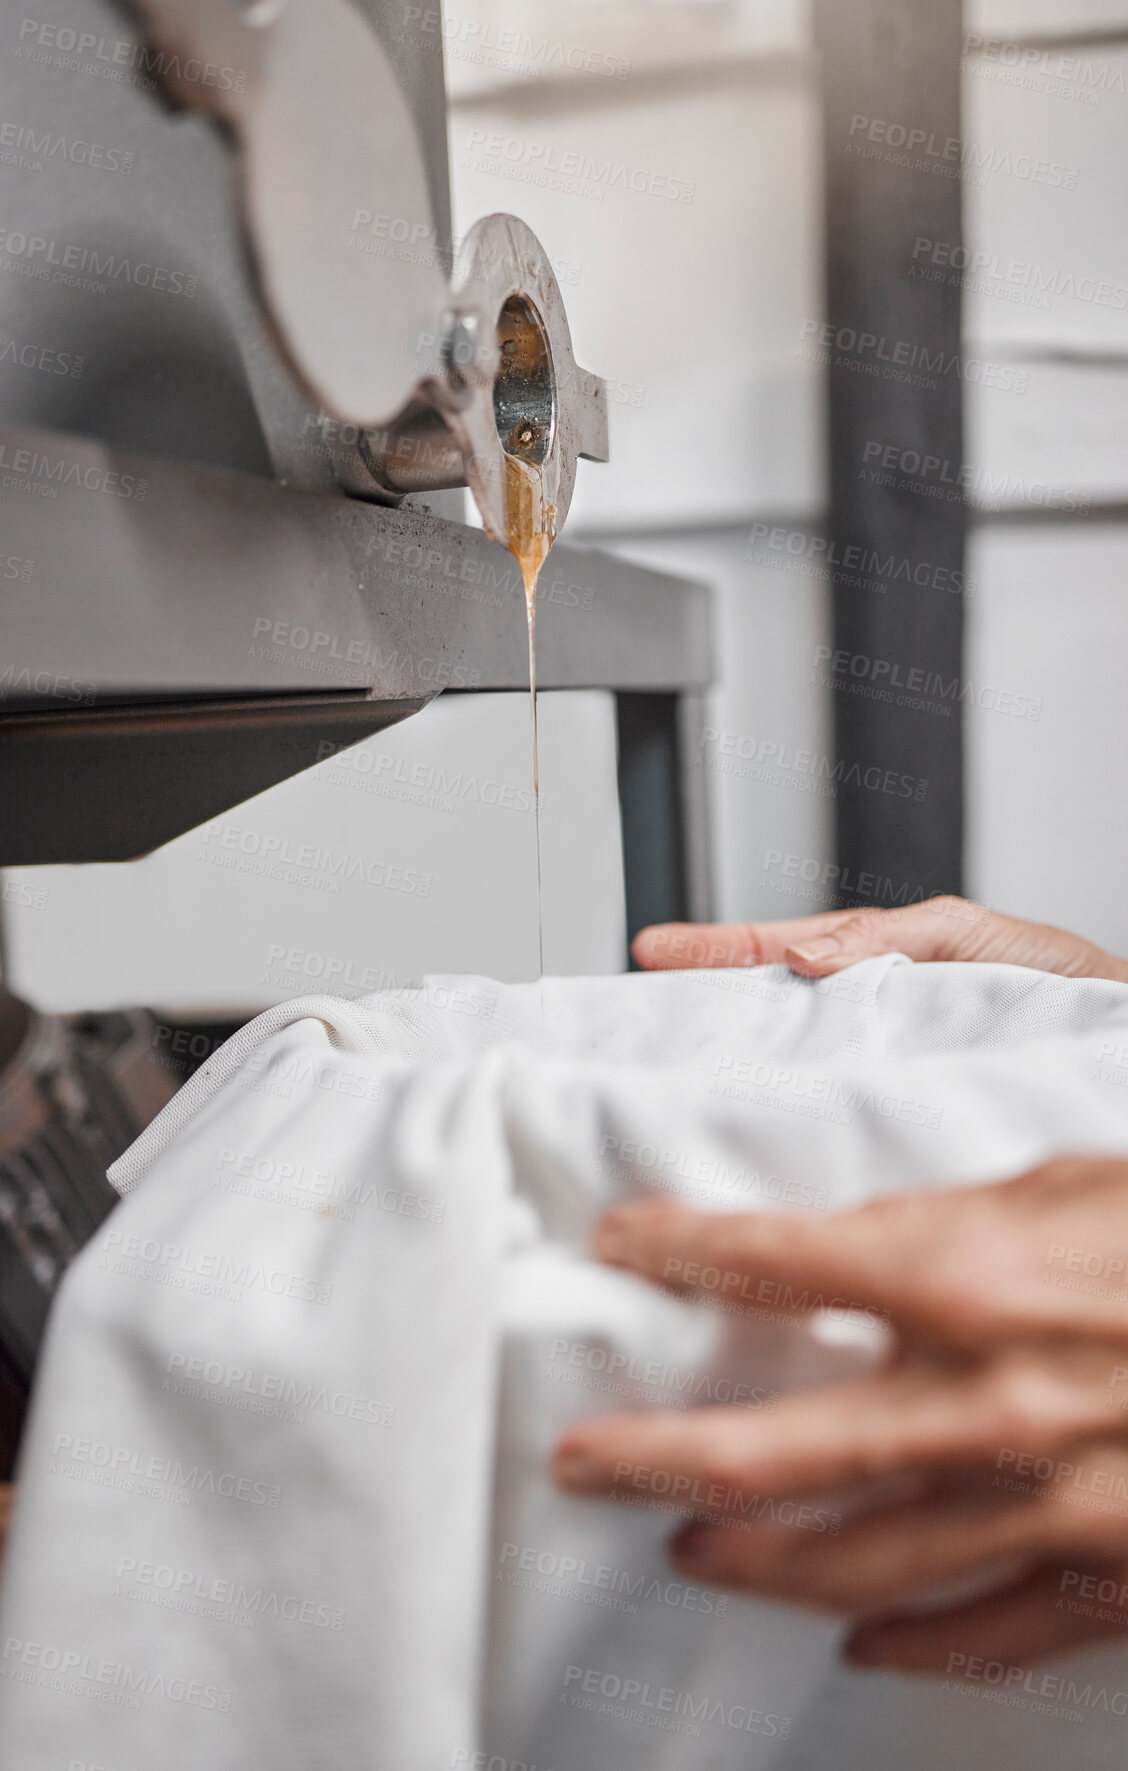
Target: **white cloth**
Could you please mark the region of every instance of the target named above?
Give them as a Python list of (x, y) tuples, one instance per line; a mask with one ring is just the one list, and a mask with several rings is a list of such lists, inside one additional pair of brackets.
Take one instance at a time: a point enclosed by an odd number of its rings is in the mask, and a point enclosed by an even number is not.
[[(125, 1198), (68, 1276), (52, 1319), (22, 1459), (20, 1496), (0, 1607), (0, 1770), (270, 1771), (483, 1771), (738, 1771), (821, 1762), (803, 1720), (835, 1656), (835, 1626), (786, 1608), (731, 1600), (674, 1579), (663, 1554), (671, 1513), (565, 1499), (544, 1475), (550, 1445), (571, 1420), (641, 1404), (723, 1401), (770, 1409), (774, 1391), (842, 1372), (868, 1353), (836, 1307), (820, 1336), (797, 1324), (794, 1299), (763, 1294), (740, 1315), (693, 1309), (584, 1258), (589, 1227), (609, 1200), (663, 1189), (708, 1207), (825, 1210), (913, 1186), (1004, 1177), (1063, 1148), (1128, 1151), (1128, 987), (999, 967), (921, 966), (891, 956), (814, 987), (779, 970), (650, 976), (511, 987), (462, 978), (353, 1003), (323, 997), (270, 1010), (215, 1054), (111, 1172)], [(1084, 1745), (1104, 1765), (1101, 1728), (1123, 1723), (1093, 1715)], [(833, 1529), (831, 1502), (800, 1528)]]

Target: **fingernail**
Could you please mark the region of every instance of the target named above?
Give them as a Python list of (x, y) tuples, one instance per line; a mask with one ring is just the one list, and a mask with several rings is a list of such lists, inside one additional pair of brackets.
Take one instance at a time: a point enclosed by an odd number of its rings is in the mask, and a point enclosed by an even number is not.
[(685, 1529), (674, 1539), (671, 1547), (678, 1564), (687, 1572), (706, 1577), (711, 1575), (716, 1565), (716, 1554), (718, 1547), (718, 1533), (711, 1527), (694, 1525)]
[(647, 966), (672, 944), (674, 930), (663, 925), (655, 925), (639, 933), (632, 944), (632, 955), (640, 965)]
[(794, 954), (805, 962), (813, 964), (838, 954), (842, 951), (841, 944), (838, 938), (833, 936), (810, 940), (800, 945), (795, 945), (787, 949), (788, 954)]
[(558, 1485), (569, 1490), (581, 1492), (593, 1491), (600, 1486), (599, 1472), (596, 1466), (584, 1452), (578, 1449), (562, 1447), (558, 1449), (554, 1457), (552, 1467), (553, 1478)]

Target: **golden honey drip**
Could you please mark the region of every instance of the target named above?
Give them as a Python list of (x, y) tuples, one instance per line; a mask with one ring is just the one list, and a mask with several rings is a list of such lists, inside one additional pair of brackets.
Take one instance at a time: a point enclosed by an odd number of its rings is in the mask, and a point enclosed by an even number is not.
[(525, 589), (527, 617), (538, 884), (538, 920), (540, 972), (543, 977), (543, 931), (540, 826), (539, 772), (535, 636), (536, 624), (536, 592), (539, 575), (555, 538), (557, 506), (544, 498), (543, 474), (540, 467), (506, 453), (505, 508), (507, 545), (519, 564)]

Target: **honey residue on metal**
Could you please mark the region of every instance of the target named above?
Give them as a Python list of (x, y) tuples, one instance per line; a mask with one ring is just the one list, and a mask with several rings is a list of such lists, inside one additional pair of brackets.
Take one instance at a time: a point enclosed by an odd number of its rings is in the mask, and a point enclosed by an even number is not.
[(524, 583), (527, 619), (537, 871), (539, 973), (543, 978), (544, 968), (542, 867), (541, 854), (536, 662), (536, 591), (540, 573), (555, 538), (556, 505), (545, 500), (542, 468), (509, 453), (505, 457), (505, 510), (508, 547), (518, 562)]
[(534, 789), (539, 794), (539, 760), (537, 747), (535, 630), (536, 622), (536, 592), (539, 575), (554, 540), (556, 506), (545, 501), (541, 468), (510, 454), (506, 454), (505, 508), (508, 546), (520, 566), (525, 591), (529, 654), (530, 693), (532, 698)]
[(528, 302), (514, 295), (504, 305), (497, 325), (502, 370), (495, 385), (495, 420), (504, 458), (504, 541), (518, 562), (524, 584), (527, 622), (537, 866), (540, 972), (543, 977), (543, 929), (536, 659), (536, 602), (538, 578), (556, 536), (558, 508), (554, 495), (560, 466), (551, 449), (553, 422), (551, 368), (544, 331)]

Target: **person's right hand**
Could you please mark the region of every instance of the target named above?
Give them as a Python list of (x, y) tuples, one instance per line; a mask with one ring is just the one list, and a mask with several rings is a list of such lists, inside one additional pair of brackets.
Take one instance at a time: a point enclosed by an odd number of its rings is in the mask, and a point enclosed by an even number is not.
[(734, 924), (670, 924), (647, 928), (636, 937), (632, 949), (638, 965), (647, 970), (741, 967), (785, 963), (800, 976), (821, 979), (875, 955), (898, 951), (917, 961), (966, 961), (1004, 963), (1072, 977), (1093, 977), (1128, 982), (1128, 963), (1064, 930), (1003, 915), (967, 900), (947, 895), (902, 908), (835, 911), (787, 921)]
[[(639, 1410), (573, 1424), (556, 1449), (555, 1479), (574, 1495), (679, 1508), (689, 1519), (671, 1545), (682, 1579), (847, 1615), (855, 1621), (848, 1654), (861, 1665), (951, 1673), (971, 1656), (1021, 1665), (1111, 1634), (1123, 1641), (1128, 1615), (1128, 1158), (1085, 1155), (1054, 1160), (1008, 1182), (890, 1196), (819, 1220), (803, 1211), (721, 1214), (658, 1198), (619, 1204), (597, 1226), (592, 1250), (603, 1262), (698, 1302), (758, 1314), (760, 1300), (784, 1288), (804, 1309), (826, 1307), (889, 1324), (894, 1336), (883, 1363), (864, 1375), (785, 1396), (770, 1416), (739, 1406)], [(846, 1517), (834, 1532), (764, 1520), (764, 1500), (817, 1509), (841, 1489), (891, 1479), (893, 1496)], [(973, 1577), (991, 1579), (990, 1591), (937, 1604), (937, 1589)]]

